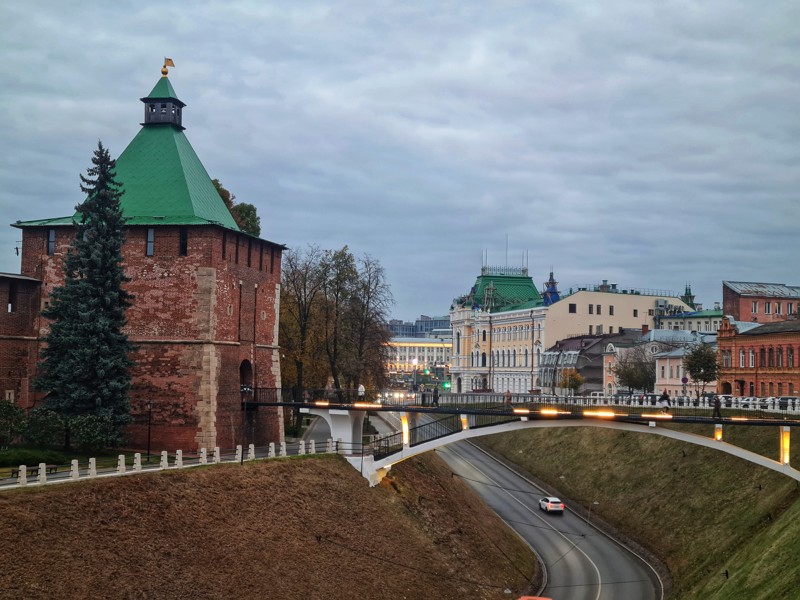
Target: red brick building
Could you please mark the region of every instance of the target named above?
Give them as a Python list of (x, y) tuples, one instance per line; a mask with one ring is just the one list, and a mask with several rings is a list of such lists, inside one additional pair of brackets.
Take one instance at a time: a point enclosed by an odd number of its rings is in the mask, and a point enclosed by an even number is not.
[(723, 314), (732, 316), (736, 321), (746, 321), (762, 323), (769, 323), (782, 321), (794, 315), (800, 314), (800, 286), (791, 286), (784, 284), (723, 281)]
[[(145, 99), (145, 118), (140, 131), (117, 160), (117, 179), (123, 186), (122, 209), (126, 219), (124, 265), (134, 299), (125, 331), (137, 349), (130, 400), (135, 423), (130, 427), (131, 446), (145, 449), (149, 433), (153, 450), (212, 448), (282, 440), (283, 427), (281, 411), (242, 407), (254, 387), (277, 388), (281, 386), (278, 341), (278, 308), (282, 245), (241, 232), (185, 135), (182, 120), (183, 103), (177, 98), (164, 69), (162, 77)], [(0, 295), (8, 300), (7, 311), (0, 311), (0, 384), (5, 396), (27, 409), (38, 405), (43, 395), (32, 390), (39, 350), (49, 323), (39, 315), (53, 288), (63, 283), (62, 263), (74, 234), (73, 216), (14, 223), (22, 232), (21, 274), (0, 274)]]
[(765, 397), (793, 396), (800, 395), (800, 321), (797, 317), (779, 322), (760, 325), (750, 322), (738, 322), (726, 316), (718, 332), (717, 340), (720, 365), (717, 392), (742, 396)]

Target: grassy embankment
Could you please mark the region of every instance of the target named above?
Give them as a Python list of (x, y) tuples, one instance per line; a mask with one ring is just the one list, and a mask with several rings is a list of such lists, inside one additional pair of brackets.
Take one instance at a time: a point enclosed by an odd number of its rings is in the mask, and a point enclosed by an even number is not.
[(333, 456), (278, 459), (235, 465), (219, 465), (0, 492), (0, 598), (140, 598), (203, 599), (256, 598), (260, 599), (329, 598), (342, 599), (509, 598), (506, 587), (519, 595), (533, 575), (535, 561), (530, 549), (473, 495), (433, 453), (398, 464), (380, 486), (372, 489), (355, 469)]
[[(639, 542), (666, 563), (674, 581), (671, 598), (715, 600), (800, 599), (800, 486), (792, 479), (721, 452), (656, 436), (585, 427), (523, 431), (481, 438), (481, 442), (561, 493), (568, 500), (586, 506), (617, 530)], [(725, 426), (725, 441), (769, 457), (778, 458), (778, 428), (750, 428)], [(714, 430), (709, 426), (670, 426), (710, 437)], [(800, 439), (795, 429), (791, 464), (800, 465)]]

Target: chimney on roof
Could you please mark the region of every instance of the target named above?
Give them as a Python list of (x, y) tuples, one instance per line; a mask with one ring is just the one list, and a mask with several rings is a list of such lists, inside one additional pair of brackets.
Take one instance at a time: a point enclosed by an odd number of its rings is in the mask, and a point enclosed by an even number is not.
[(647, 324), (643, 324), (641, 329), (642, 335), (646, 335), (649, 331), (649, 327)]
[(608, 284), (608, 280), (604, 279), (599, 287), (599, 291), (602, 292), (609, 292), (611, 288)]

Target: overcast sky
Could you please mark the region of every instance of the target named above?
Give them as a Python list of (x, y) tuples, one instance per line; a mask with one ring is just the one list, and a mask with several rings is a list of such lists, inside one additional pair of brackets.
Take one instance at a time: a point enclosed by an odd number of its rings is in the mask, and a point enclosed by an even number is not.
[[(186, 134), (205, 167), (241, 200), (257, 206), (264, 238), (298, 248), (310, 243), (372, 255), (384, 266), (396, 303), (391, 315), (405, 320), (448, 313), (452, 299), (470, 290), (486, 250), (491, 265), (519, 266), (526, 251), (533, 280), (540, 288), (552, 267), (562, 290), (607, 279), (623, 287), (681, 291), (688, 282), (706, 308), (722, 298), (722, 279), (799, 284), (800, 208), (800, 2), (604, 0), (600, 1), (352, 2), (130, 2), (3, 2), (0, 9), (4, 30), (0, 42), (0, 207), (4, 223), (68, 215), (82, 199), (78, 186), (99, 138), (117, 157), (141, 127), (144, 97), (157, 82), (164, 55), (174, 59), (169, 79), (185, 107)], [(19, 273), (18, 230), (0, 223), (0, 271)]]

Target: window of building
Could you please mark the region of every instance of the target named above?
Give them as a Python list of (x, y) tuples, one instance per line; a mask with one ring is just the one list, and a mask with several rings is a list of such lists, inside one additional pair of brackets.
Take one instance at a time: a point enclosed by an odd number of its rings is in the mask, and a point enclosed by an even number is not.
[(55, 229), (49, 229), (48, 234), (47, 251), (47, 255), (53, 256), (55, 253)]
[(774, 384), (773, 382), (769, 382), (769, 395), (772, 396), (774, 395)]
[(8, 291), (8, 313), (12, 313), (16, 311), (17, 297), (17, 281), (10, 281)]
[(775, 307), (775, 314), (778, 315), (782, 314), (782, 305), (780, 302), (776, 302)]
[(756, 301), (752, 301), (751, 304), (751, 313), (754, 314), (758, 314), (758, 302)]
[(774, 350), (773, 348), (769, 348), (768, 353), (768, 366), (770, 367), (774, 367), (775, 365), (775, 355)]
[(599, 305), (596, 305), (596, 313), (597, 315), (601, 315), (601, 305), (597, 304)]
[(613, 326), (609, 326), (609, 334), (613, 334), (614, 327)]
[(661, 378), (664, 379), (665, 377), (665, 366), (662, 365), (661, 368)]
[(154, 228), (148, 228), (146, 238), (146, 256), (154, 256)]
[(614, 315), (614, 307), (615, 306), (611, 305), (609, 307), (609, 315), (612, 316)]
[(188, 228), (182, 226), (179, 230), (179, 256), (188, 256)]
[(766, 396), (766, 387), (765, 382), (761, 382), (760, 387), (760, 394), (762, 397)]
[(482, 333), (482, 341), (485, 342), (487, 338), (486, 334), (486, 330), (483, 330)]
[(786, 356), (786, 361), (787, 367), (794, 367), (794, 351), (792, 347), (788, 347), (787, 349)]
[(638, 309), (633, 309), (633, 316), (634, 318), (638, 317)]
[(745, 352), (742, 348), (739, 354), (740, 354), (739, 367), (743, 369), (746, 365)]
[(783, 386), (782, 382), (778, 382), (777, 385), (777, 394), (778, 396), (782, 396), (783, 394)]
[(759, 366), (762, 367), (766, 367), (766, 352), (765, 348), (761, 348), (759, 352)]
[(765, 301), (764, 306), (764, 313), (767, 314), (771, 314), (771, 301)]
[(589, 325), (589, 332), (588, 330), (589, 335), (592, 335), (593, 333), (593, 326), (591, 325)]
[(792, 315), (790, 314), (794, 314), (794, 305), (791, 303), (787, 303), (787, 314)]
[(649, 309), (648, 311), (648, 315), (651, 316), (655, 315), (654, 314), (654, 309)]
[(749, 352), (749, 367), (754, 369), (755, 365), (755, 353), (754, 349), (750, 349)]
[(590, 304), (588, 306), (588, 314), (593, 314), (593, 311), (594, 305)]
[(573, 313), (573, 314), (577, 312), (576, 304), (574, 303), (570, 303), (569, 306), (569, 313)]

